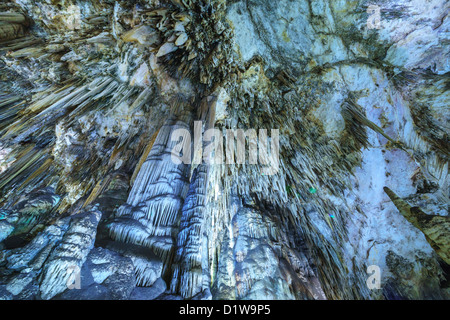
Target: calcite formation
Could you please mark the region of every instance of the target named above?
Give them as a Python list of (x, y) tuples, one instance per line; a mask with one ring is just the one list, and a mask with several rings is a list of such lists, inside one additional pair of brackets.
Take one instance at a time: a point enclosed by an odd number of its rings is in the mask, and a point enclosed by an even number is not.
[(449, 193), (450, 5), (447, 0), (372, 0), (341, 1), (309, 0), (247, 1), (203, 0), (63, 0), (59, 1), (5, 0), (0, 5), (0, 299), (115, 299), (119, 300), (180, 299), (302, 299), (449, 299), (450, 248)]

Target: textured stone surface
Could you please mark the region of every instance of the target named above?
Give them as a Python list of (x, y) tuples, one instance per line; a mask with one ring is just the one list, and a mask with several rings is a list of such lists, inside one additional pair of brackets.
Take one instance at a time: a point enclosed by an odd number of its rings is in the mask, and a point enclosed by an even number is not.
[[(444, 0), (384, 0), (326, 1), (322, 0), (172, 1), (61, 1), (2, 1), (0, 10), (0, 299), (402, 299), (449, 299), (449, 207), (449, 45), (450, 34), (449, 3)], [(209, 141), (195, 141), (193, 136), (215, 127), (223, 133), (224, 144), (230, 139), (225, 129), (279, 129), (279, 153), (261, 154), (255, 165), (247, 152), (245, 164), (211, 164), (200, 161), (219, 156), (211, 151)], [(66, 268), (72, 265), (80, 268), (81, 289), (68, 289)], [(369, 265), (381, 268), (380, 289), (370, 289), (367, 284)], [(191, 152), (170, 138), (179, 131)], [(191, 161), (176, 164), (171, 158), (180, 156)], [(255, 140), (247, 136), (246, 148), (255, 145)], [(272, 144), (278, 139), (271, 133), (268, 139)]]
[(6, 221), (0, 221), (0, 241), (2, 241), (8, 237), (13, 231), (15, 227)]
[(91, 212), (81, 213), (72, 217), (70, 224), (60, 243), (56, 246), (50, 254), (43, 268), (42, 280), (40, 285), (41, 297), (44, 299), (50, 299), (56, 295), (67, 289), (68, 284), (71, 277), (70, 268), (76, 267), (81, 268), (94, 244), (96, 229), (102, 213), (96, 210)]
[(164, 293), (167, 287), (164, 281), (160, 278), (158, 278), (151, 286), (147, 287), (138, 287), (134, 288), (131, 294), (130, 299), (131, 300), (152, 300)]

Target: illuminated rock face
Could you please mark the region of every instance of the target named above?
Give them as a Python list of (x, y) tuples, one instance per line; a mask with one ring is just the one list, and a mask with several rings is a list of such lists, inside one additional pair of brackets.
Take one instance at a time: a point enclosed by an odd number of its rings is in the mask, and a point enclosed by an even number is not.
[[(305, 0), (255, 1), (101, 1), (97, 0), (48, 2), (24, 0), (0, 3), (0, 299), (450, 299), (449, 283), (448, 172), (449, 68), (449, 22), (447, 1), (309, 1)], [(211, 153), (209, 134), (214, 127), (223, 139), (223, 163), (210, 163), (219, 153)], [(180, 141), (172, 137), (182, 131), (183, 143), (190, 136), (188, 161), (178, 163)], [(228, 161), (231, 153), (239, 159), (238, 142), (245, 142), (245, 164)], [(271, 153), (265, 156), (260, 129), (266, 129)], [(249, 136), (232, 140), (227, 130), (245, 129)]]

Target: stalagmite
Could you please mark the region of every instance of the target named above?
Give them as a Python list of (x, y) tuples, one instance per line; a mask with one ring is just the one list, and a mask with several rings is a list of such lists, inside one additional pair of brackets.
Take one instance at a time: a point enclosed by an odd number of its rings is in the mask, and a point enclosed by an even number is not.
[(55, 248), (49, 256), (43, 268), (42, 279), (40, 286), (41, 296), (44, 299), (51, 299), (51, 298), (67, 289), (68, 285), (72, 284), (70, 281), (72, 274), (70, 271), (74, 272), (82, 266), (86, 259), (88, 254), (94, 245), (96, 229), (101, 217), (101, 212), (93, 210), (73, 216), (71, 220), (68, 228), (61, 241)]
[(150, 151), (137, 176), (128, 197), (127, 204), (118, 209), (115, 220), (109, 226), (111, 237), (119, 241), (132, 243), (150, 248), (164, 261), (166, 267), (173, 255), (174, 243), (173, 234), (178, 228), (179, 214), (187, 191), (188, 171), (189, 167), (185, 164), (176, 164), (172, 162), (171, 155), (176, 142), (171, 141), (171, 136), (174, 131), (181, 128), (189, 130), (192, 117), (189, 109), (178, 116), (175, 115), (168, 119), (159, 131)]
[(208, 169), (206, 165), (200, 165), (194, 170), (191, 181), (188, 193), (181, 211), (181, 220), (177, 240), (177, 249), (174, 261), (174, 274), (171, 285), (171, 289), (174, 294), (180, 292), (183, 297), (187, 298), (191, 298), (203, 290), (203, 278), (202, 257), (208, 255), (203, 252), (204, 248), (202, 244), (204, 240), (204, 221), (207, 179)]

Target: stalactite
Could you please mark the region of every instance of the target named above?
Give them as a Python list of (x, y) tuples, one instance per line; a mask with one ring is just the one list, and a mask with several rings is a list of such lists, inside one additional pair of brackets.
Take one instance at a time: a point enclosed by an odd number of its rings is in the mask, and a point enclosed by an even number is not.
[(429, 215), (425, 213), (418, 207), (411, 207), (407, 202), (400, 198), (391, 190), (388, 187), (384, 187), (384, 190), (402, 215), (425, 235), (427, 241), (436, 252), (446, 263), (450, 263), (450, 239), (449, 235), (450, 231), (450, 217), (444, 216)]
[(28, 25), (28, 20), (23, 14), (14, 12), (0, 12), (0, 41), (2, 42), (15, 39), (23, 36)]

